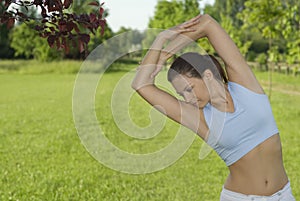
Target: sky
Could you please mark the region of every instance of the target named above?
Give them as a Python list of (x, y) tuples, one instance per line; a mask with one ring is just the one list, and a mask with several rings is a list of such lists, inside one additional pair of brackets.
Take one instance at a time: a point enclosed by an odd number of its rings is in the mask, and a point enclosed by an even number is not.
[[(109, 15), (106, 19), (109, 26), (114, 32), (118, 31), (121, 26), (134, 29), (143, 30), (147, 28), (148, 22), (150, 17), (153, 17), (156, 5), (158, 0), (103, 0), (99, 2), (104, 2), (104, 8), (108, 9)], [(201, 8), (206, 4), (213, 4), (215, 0), (204, 0), (200, 1)]]

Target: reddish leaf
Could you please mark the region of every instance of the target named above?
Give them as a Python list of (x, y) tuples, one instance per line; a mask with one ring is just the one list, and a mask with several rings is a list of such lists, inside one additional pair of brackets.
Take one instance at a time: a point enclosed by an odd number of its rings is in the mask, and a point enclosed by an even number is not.
[(53, 27), (49, 27), (49, 29), (53, 32), (55, 32), (55, 28)]
[(68, 9), (69, 7), (73, 2), (73, 0), (64, 0), (64, 8)]
[(65, 50), (66, 54), (68, 54), (70, 49), (69, 50), (69, 45), (68, 47), (66, 39), (64, 36), (62, 39), (62, 43), (61, 47)]
[(6, 0), (5, 3), (4, 7), (5, 6), (7, 9), (9, 7), (12, 2), (12, 0)]
[(9, 18), (6, 23), (7, 29), (9, 29), (13, 27), (15, 22), (15, 19), (13, 18)]
[(37, 6), (38, 5), (42, 5), (43, 4), (43, 0), (34, 0), (33, 3), (33, 4)]
[(67, 55), (70, 51), (70, 49), (68, 45), (66, 43), (65, 49), (64, 47), (66, 53)]
[(47, 6), (49, 12), (58, 11), (62, 11), (63, 7), (61, 0), (46, 0), (44, 4), (46, 5), (44, 6)]
[(67, 29), (67, 25), (65, 20), (59, 20), (58, 27), (61, 32), (65, 32)]
[(106, 22), (105, 20), (100, 20), (101, 34), (102, 35), (103, 35), (105, 30)]
[(71, 32), (72, 31), (74, 27), (74, 23), (72, 21), (68, 21), (66, 25), (66, 30), (67, 32)]
[(89, 15), (85, 14), (81, 14), (78, 19), (80, 20), (78, 21), (89, 21)]
[(61, 47), (60, 39), (58, 38), (56, 38), (56, 43), (57, 49), (60, 49)]
[(77, 33), (81, 32), (80, 31), (77, 25), (77, 24), (74, 23), (74, 28)]
[(40, 26), (38, 25), (37, 25), (33, 28), (37, 31), (40, 31), (44, 29)]
[(84, 52), (85, 50), (84, 42), (82, 42), (79, 38), (78, 43), (80, 53)]
[(96, 21), (98, 19), (96, 18), (97, 16), (93, 13), (92, 12), (89, 16), (90, 22), (92, 23)]
[(65, 47), (66, 45), (66, 38), (62, 38), (62, 46)]
[(83, 42), (87, 44), (90, 40), (90, 36), (87, 34), (80, 34), (80, 38), (79, 39)]
[(103, 12), (104, 14), (104, 9), (101, 7), (100, 6), (99, 13), (102, 18)]
[(44, 18), (48, 17), (46, 9), (42, 6), (41, 5), (41, 10), (42, 8), (41, 13), (42, 17)]
[[(40, 7), (42, 19), (36, 19), (37, 23), (32, 28), (38, 31), (39, 36), (46, 38), (50, 47), (55, 47), (64, 49), (67, 54), (70, 50), (69, 48), (70, 44), (77, 45), (81, 53), (87, 50), (87, 45), (90, 41), (90, 33), (95, 33), (100, 26), (101, 30), (101, 34), (103, 34), (106, 23), (104, 19), (102, 19), (105, 11), (102, 7), (103, 3), (97, 0), (88, 4), (90, 5), (99, 7), (93, 12), (78, 15), (74, 13), (69, 13), (64, 10), (70, 7), (74, 0), (4, 0), (0, 0), (0, 5), (2, 2), (2, 9), (3, 11), (0, 17), (0, 23), (6, 24), (9, 28), (14, 25), (15, 19), (19, 19), (23, 21), (29, 20), (26, 12), (22, 13), (17, 9), (7, 10), (10, 5), (17, 2), (21, 8), (24, 7), (27, 11), (27, 4), (31, 4)], [(47, 23), (50, 26), (46, 26)], [(5, 6), (3, 5), (5, 1)]]
[(87, 5), (97, 6), (98, 8), (99, 4), (99, 3), (95, 1), (96, 2), (92, 2)]
[(47, 31), (46, 32), (45, 30), (44, 35), (47, 37), (51, 35), (51, 32)]
[(53, 45), (55, 41), (56, 37), (54, 35), (50, 35), (47, 39), (48, 43), (50, 47), (53, 47)]

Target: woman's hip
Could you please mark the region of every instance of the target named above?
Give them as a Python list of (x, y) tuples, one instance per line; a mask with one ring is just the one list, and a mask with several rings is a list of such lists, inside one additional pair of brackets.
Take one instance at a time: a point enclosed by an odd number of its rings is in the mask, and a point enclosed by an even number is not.
[(291, 187), (290, 186), (290, 182), (288, 182), (283, 188), (272, 195), (270, 196), (265, 196), (251, 195), (247, 195), (235, 192), (228, 190), (223, 187), (220, 198), (220, 201), (295, 201), (295, 199), (292, 193)]

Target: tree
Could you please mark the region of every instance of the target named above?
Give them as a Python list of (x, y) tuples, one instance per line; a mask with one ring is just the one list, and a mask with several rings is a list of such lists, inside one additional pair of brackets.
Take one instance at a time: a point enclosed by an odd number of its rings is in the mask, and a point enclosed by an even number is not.
[(238, 18), (235, 16), (244, 9), (244, 4), (246, 0), (225, 0), (227, 1), (221, 0), (215, 0), (214, 5), (206, 5), (204, 9), (204, 13), (208, 13), (209, 14), (218, 21), (222, 21), (222, 16), (226, 16), (226, 17), (231, 19), (233, 26), (238, 27), (239, 27), (242, 25), (242, 21)]
[(244, 8), (244, 2), (247, 0), (229, 0), (225, 1), (221, 0), (215, 0), (214, 5), (206, 5), (204, 9), (204, 13), (208, 13), (221, 24), (221, 25), (228, 33), (235, 43), (236, 43), (240, 50), (242, 54), (246, 57), (249, 49), (252, 43), (249, 39), (252, 36), (249, 36), (249, 30), (245, 29), (245, 27), (243, 27), (243, 22), (241, 19), (237, 18), (237, 16)]
[(150, 28), (155, 28), (159, 30), (149, 30), (146, 32), (146, 36), (144, 40), (143, 41), (143, 46), (148, 47), (149, 47), (153, 40), (156, 35), (163, 29), (168, 29), (172, 27), (182, 23), (194, 17), (199, 14), (200, 14), (199, 4), (197, 0), (174, 0), (170, 1), (164, 0), (159, 0), (155, 8), (155, 12), (153, 17), (151, 18), (150, 18), (148, 26)]
[(131, 58), (136, 56), (140, 56), (141, 52), (140, 51), (136, 52), (131, 52), (137, 49), (140, 50), (142, 46), (141, 45), (144, 38), (144, 33), (143, 33), (138, 30), (133, 29), (124, 27), (122, 27), (114, 34), (117, 35), (125, 33), (126, 33), (126, 40), (123, 41), (118, 44), (117, 46), (124, 51), (128, 50), (128, 51), (132, 53), (126, 55)]
[[(286, 19), (285, 15), (287, 6), (283, 1), (279, 0), (269, 0), (251, 1), (249, 0), (245, 2), (245, 8), (243, 12), (240, 16), (245, 21), (247, 25), (251, 26), (252, 29), (258, 29), (262, 36), (268, 40), (269, 49), (267, 53), (267, 58), (269, 61), (277, 63), (280, 58), (278, 45), (274, 42), (282, 37), (282, 30), (284, 30), (286, 25)], [(272, 82), (272, 72), (274, 68), (272, 64), (269, 79), (269, 96), (271, 96)]]
[(291, 65), (295, 63), (300, 63), (300, 36), (299, 38), (300, 32), (300, 1), (296, 2), (291, 0), (287, 2), (286, 3), (286, 7), (287, 7), (284, 18), (286, 18), (281, 22), (284, 24), (285, 28), (283, 31), (283, 35), (287, 42), (286, 43), (286, 47), (288, 51), (287, 50), (286, 58), (288, 65)]
[[(103, 34), (106, 21), (103, 18), (104, 9), (102, 7), (103, 3), (94, 2), (88, 3), (92, 6), (97, 7), (97, 12), (88, 14), (86, 13), (82, 14), (70, 13), (67, 10), (73, 2), (73, 0), (64, 0), (64, 3), (60, 0), (32, 0), (27, 1), (17, 0), (13, 1), (9, 0), (0, 0), (0, 23), (5, 24), (9, 28), (13, 27), (16, 20), (22, 21), (25, 23), (29, 22), (32, 18), (18, 8), (13, 6), (16, 5), (23, 8), (28, 11), (29, 8), (36, 6), (41, 10), (40, 14), (41, 18), (34, 18), (36, 24), (30, 27), (39, 32), (39, 36), (46, 38), (50, 47), (56, 47), (59, 49), (63, 49), (68, 53), (70, 46), (69, 41), (73, 41), (73, 45), (76, 45), (76, 41), (81, 52), (87, 49), (87, 44), (90, 39), (89, 32), (94, 33), (100, 27)], [(8, 9), (12, 7), (12, 10)]]
[(95, 34), (91, 35), (91, 37), (90, 41), (88, 45), (88, 50), (89, 52), (96, 48), (97, 46), (101, 44), (106, 40), (112, 37), (114, 34), (111, 28), (107, 25), (103, 34), (101, 34), (98, 30)]
[(31, 25), (36, 23), (32, 21), (27, 24), (22, 24), (13, 28), (13, 29), (10, 36), (11, 42), (11, 46), (15, 51), (15, 56), (22, 56), (26, 58), (34, 58), (40, 61), (50, 61), (56, 59), (62, 58), (63, 54), (63, 53), (54, 49), (49, 47), (47, 41), (42, 38), (39, 37), (38, 33), (32, 30), (28, 25)]
[(196, 0), (182, 0), (184, 1), (174, 0), (170, 1), (164, 0), (159, 0), (156, 6), (155, 10), (154, 17), (150, 19), (148, 26), (150, 28), (154, 28), (167, 29), (174, 26), (184, 22), (189, 19), (193, 17), (194, 17), (200, 13), (198, 1)]
[(13, 49), (11, 49), (9, 44), (9, 40), (7, 40), (9, 35), (10, 30), (4, 25), (0, 25), (0, 48), (1, 46), (0, 51), (0, 58), (11, 58), (13, 55), (14, 54)]
[(221, 25), (226, 31), (238, 47), (241, 53), (246, 57), (246, 55), (252, 43), (252, 41), (250, 40), (246, 40), (248, 39), (246, 34), (244, 33), (247, 33), (247, 30), (242, 28), (243, 26), (238, 27), (234, 25), (234, 20), (229, 15), (221, 14), (220, 15), (220, 23)]
[[(247, 0), (245, 3), (245, 8), (239, 16), (244, 22), (244, 24), (253, 30), (258, 30), (264, 38), (268, 40), (268, 48), (267, 55), (266, 59), (270, 62), (276, 63), (283, 58), (280, 53), (280, 41), (288, 40), (293, 39), (291, 40), (297, 44), (300, 44), (300, 41), (296, 40), (299, 38), (299, 2), (298, 0), (281, 1), (282, 0), (261, 0), (255, 1)], [(269, 97), (271, 97), (272, 85), (272, 72), (274, 67), (275, 66), (271, 65), (271, 69), (269, 75)], [(291, 53), (295, 50), (292, 46), (286, 46), (292, 50), (294, 50)], [(295, 51), (299, 54), (299, 48)], [(294, 32), (296, 29), (298, 31)], [(288, 42), (287, 44), (292, 44)], [(290, 54), (294, 56), (295, 54)]]
[(264, 38), (268, 40), (269, 46), (269, 50), (268, 59), (270, 59), (270, 55), (272, 52), (276, 52), (276, 48), (271, 47), (278, 45), (273, 42), (281, 37), (282, 28), (280, 25), (285, 11), (285, 7), (281, 0), (267, 0), (251, 1), (249, 0), (245, 2), (245, 8), (239, 16), (244, 22), (245, 25), (253, 30), (257, 30), (261, 33)]
[[(90, 34), (90, 39), (87, 45), (86, 51), (82, 53), (79, 48), (71, 48), (69, 53), (65, 55), (67, 58), (76, 59), (85, 58), (89, 52), (90, 52), (105, 40), (111, 37), (112, 37), (113, 33), (108, 24), (106, 24), (105, 27), (104, 31), (102, 30), (98, 30), (93, 33), (95, 34)], [(93, 6), (90, 6), (90, 1), (78, 0), (74, 1), (72, 5), (70, 6), (69, 11), (77, 14), (88, 13), (93, 13), (97, 12), (97, 7)], [(102, 15), (104, 19), (110, 14), (106, 8)], [(74, 46), (79, 46), (78, 41), (73, 42), (77, 44)], [(84, 31), (84, 29), (79, 27), (80, 31)]]

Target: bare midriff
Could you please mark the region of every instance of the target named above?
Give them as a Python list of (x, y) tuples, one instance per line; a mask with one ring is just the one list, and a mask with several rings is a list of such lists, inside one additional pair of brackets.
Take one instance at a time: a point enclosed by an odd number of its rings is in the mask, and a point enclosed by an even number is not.
[(252, 150), (236, 162), (229, 166), (230, 173), (225, 183), (224, 188), (228, 190), (240, 193), (247, 195), (252, 195), (269, 196), (275, 193), (281, 189), (287, 184), (288, 180), (283, 164), (281, 143), (280, 139), (279, 134), (276, 134), (266, 140)]

